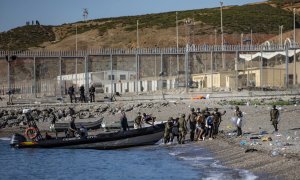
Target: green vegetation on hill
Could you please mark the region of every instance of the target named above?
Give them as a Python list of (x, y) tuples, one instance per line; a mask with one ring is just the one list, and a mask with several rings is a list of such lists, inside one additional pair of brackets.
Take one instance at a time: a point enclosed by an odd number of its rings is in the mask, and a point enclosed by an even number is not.
[(269, 1), (279, 6), (287, 5), (288, 4), (292, 5), (296, 3), (299, 3), (300, 1), (300, 0), (271, 0)]
[(53, 41), (55, 40), (55, 36), (51, 26), (30, 25), (26, 25), (28, 26), (19, 27), (11, 30), (7, 32), (0, 33), (0, 50), (25, 50), (31, 47), (37, 47), (44, 42), (49, 41)]
[[(225, 33), (235, 33), (250, 32), (251, 28), (255, 33), (278, 34), (278, 27), (283, 24), (285, 31), (293, 29), (293, 15), (292, 13), (279, 8), (273, 7), (269, 5), (265, 4), (257, 4), (259, 5), (254, 5), (234, 6), (223, 10), (223, 19), (224, 29)], [(195, 11), (195, 17), (196, 21), (201, 21), (216, 27), (220, 26), (220, 9), (204, 9), (206, 10)], [(297, 18), (297, 22), (300, 22), (299, 16)]]
[[(229, 34), (236, 33), (249, 33), (251, 28), (254, 33), (277, 34), (279, 25), (284, 25), (284, 31), (288, 31), (293, 29), (293, 13), (267, 4), (256, 4), (254, 5), (234, 6), (228, 7), (224, 7), (223, 12), (223, 18), (224, 32)], [(136, 16), (129, 16), (114, 18), (108, 18), (91, 20), (84, 22), (78, 22), (78, 34), (97, 29), (100, 36), (104, 35), (108, 30), (118, 28), (128, 31), (136, 31), (136, 23), (139, 19), (139, 29), (149, 28), (164, 29), (177, 26), (175, 22), (176, 16), (176, 12), (170, 12), (166, 13), (151, 14)], [(51, 41), (55, 40), (55, 36), (51, 26), (23, 26), (6, 32), (0, 33), (0, 50), (22, 50), (27, 49), (30, 47), (37, 47), (45, 41)], [(184, 25), (186, 19), (194, 19), (197, 25), (197, 34), (210, 34), (214, 33), (213, 29), (215, 28), (220, 31), (220, 8), (209, 8), (211, 9), (191, 10), (178, 12), (178, 17), (179, 25)], [(60, 31), (60, 40), (76, 33), (74, 24), (64, 24), (55, 28)], [(300, 18), (297, 15), (297, 27), (299, 27)], [(208, 29), (204, 27), (210, 27)]]

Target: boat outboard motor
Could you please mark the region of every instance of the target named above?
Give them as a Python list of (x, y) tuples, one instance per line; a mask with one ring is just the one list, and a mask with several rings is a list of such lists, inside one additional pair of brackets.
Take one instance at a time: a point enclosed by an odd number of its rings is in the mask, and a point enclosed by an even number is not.
[(10, 143), (11, 146), (13, 147), (17, 147), (19, 143), (27, 141), (26, 140), (26, 138), (24, 136), (17, 133), (15, 133), (12, 137)]

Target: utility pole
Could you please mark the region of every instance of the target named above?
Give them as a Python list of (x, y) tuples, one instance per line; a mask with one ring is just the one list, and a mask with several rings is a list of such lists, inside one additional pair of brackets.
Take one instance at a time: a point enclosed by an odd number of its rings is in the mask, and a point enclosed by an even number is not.
[(78, 61), (77, 57), (78, 45), (78, 38), (77, 33), (78, 35), (78, 28), (76, 23), (76, 57), (75, 64), (76, 62), (75, 69), (75, 78), (76, 88), (75, 86), (77, 92), (78, 80), (78, 76), (77, 78), (78, 70)]
[(294, 42), (294, 47), (293, 45), (294, 49), (294, 67), (293, 71), (294, 69), (293, 76), (293, 85), (296, 85), (296, 49), (295, 51), (296, 43), (296, 10), (294, 7), (293, 11), (294, 17), (294, 36), (293, 34)]
[(217, 29), (214, 30), (215, 34), (214, 45), (217, 45)]
[(222, 56), (222, 66), (224, 70), (225, 68), (225, 62), (223, 50), (224, 50), (224, 39), (223, 24), (223, 2), (220, 2), (220, 7), (221, 5), (220, 9), (221, 15), (221, 42)]
[(86, 21), (88, 17), (88, 10), (89, 9), (85, 8), (83, 10), (83, 17), (84, 21)]
[(177, 74), (179, 74), (179, 63), (178, 50), (179, 46), (178, 33), (178, 12), (176, 12), (176, 40), (177, 54)]
[(139, 48), (139, 20), (137, 20), (137, 35), (136, 33), (137, 37), (137, 48)]
[(283, 25), (281, 25), (280, 27), (279, 25), (280, 31), (280, 46), (282, 46), (283, 40), (282, 34), (283, 32)]

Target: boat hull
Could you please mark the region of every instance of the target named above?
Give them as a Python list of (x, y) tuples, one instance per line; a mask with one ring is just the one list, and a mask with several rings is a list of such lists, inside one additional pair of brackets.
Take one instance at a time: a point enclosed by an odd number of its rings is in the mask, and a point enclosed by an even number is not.
[(131, 147), (136, 146), (152, 145), (156, 143), (163, 137), (164, 129), (164, 124), (161, 124), (153, 126), (139, 129), (135, 129), (128, 131), (123, 131), (108, 133), (103, 133), (93, 136), (88, 136), (84, 138), (77, 137), (71, 138), (62, 138), (46, 140), (36, 141), (30, 141), (22, 142), (12, 145), (13, 147), (24, 148), (56, 148), (79, 149), (114, 149)]

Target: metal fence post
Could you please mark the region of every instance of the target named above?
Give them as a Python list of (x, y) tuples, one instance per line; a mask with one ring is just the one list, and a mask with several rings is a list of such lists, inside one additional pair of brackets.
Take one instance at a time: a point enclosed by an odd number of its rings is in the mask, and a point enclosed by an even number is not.
[(89, 75), (90, 75), (92, 74), (89, 74), (88, 69), (88, 60), (89, 56), (87, 54), (85, 57), (85, 93), (86, 97), (88, 97), (87, 94), (88, 96), (89, 86)]
[(138, 53), (136, 53), (136, 60), (135, 58), (136, 62), (135, 61), (136, 65), (136, 77), (135, 90), (138, 95), (138, 80), (139, 72), (138, 59)]
[(110, 75), (111, 83), (111, 101), (113, 97), (113, 57), (111, 52), (110, 57), (110, 61), (111, 71)]
[(214, 55), (213, 51), (211, 51), (211, 90), (213, 93), (213, 55)]
[(160, 82), (161, 90), (163, 90), (163, 81), (162, 77), (164, 73), (163, 70), (163, 55), (161, 52), (161, 63), (160, 61), (161, 64), (159, 76), (160, 76)]
[(34, 62), (33, 71), (33, 75), (34, 77), (33, 82), (34, 92), (34, 96), (36, 99), (37, 95), (37, 91), (36, 76), (36, 58), (34, 55), (33, 62), (34, 60), (33, 64)]
[(189, 51), (188, 53), (189, 49), (188, 51), (188, 46), (186, 47), (185, 56), (185, 80), (186, 92), (188, 92), (188, 61)]
[(289, 62), (289, 50), (288, 52), (289, 48), (286, 48), (286, 57), (285, 61), (286, 65), (286, 89), (290, 88), (289, 87), (289, 72), (288, 68)]
[(263, 51), (261, 50), (260, 62), (259, 66), (260, 64), (260, 87), (262, 91), (263, 88)]
[(59, 84), (60, 88), (59, 87), (61, 97), (63, 97), (62, 81), (62, 59), (60, 55), (59, 58), (59, 74), (60, 80)]
[(10, 91), (11, 87), (10, 74), (10, 62), (8, 59), (7, 63), (8, 61), (7, 69), (8, 67), (7, 77), (8, 75), (7, 79), (8, 77), (8, 90), (6, 91)]

